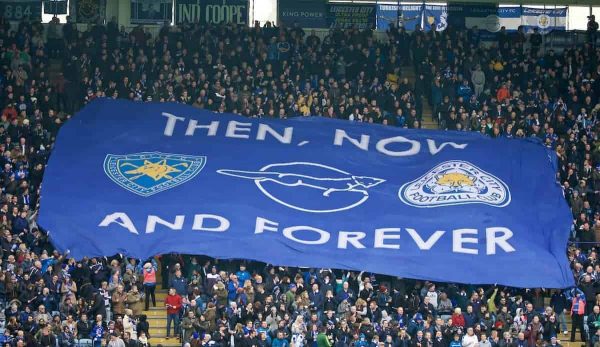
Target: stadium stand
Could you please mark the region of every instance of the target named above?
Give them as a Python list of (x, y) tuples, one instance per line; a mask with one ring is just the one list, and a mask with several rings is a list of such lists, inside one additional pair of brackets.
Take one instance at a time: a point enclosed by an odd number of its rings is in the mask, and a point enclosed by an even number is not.
[[(0, 298), (3, 346), (218, 346), (301, 346), (469, 347), (598, 346), (600, 342), (600, 266), (596, 246), (600, 236), (600, 149), (597, 142), (600, 81), (600, 50), (593, 41), (556, 51), (531, 47), (532, 34), (500, 32), (498, 46), (482, 47), (476, 31), (409, 32), (391, 27), (385, 40), (376, 40), (370, 31), (333, 30), (324, 36), (297, 28), (218, 26), (164, 26), (155, 37), (140, 25), (129, 32), (112, 21), (80, 32), (74, 24), (54, 21), (47, 26), (24, 21), (13, 27), (0, 17), (1, 91), (0, 137), (2, 202), (0, 210), (1, 238)], [(574, 216), (569, 256), (578, 286), (567, 291), (472, 286), (392, 278), (371, 273), (357, 273), (326, 269), (300, 269), (182, 255), (164, 255), (158, 259), (137, 260), (118, 255), (110, 258), (74, 260), (54, 250), (45, 231), (36, 224), (39, 190), (46, 163), (61, 125), (94, 97), (122, 98), (137, 101), (178, 102), (218, 112), (237, 113), (247, 117), (330, 117), (400, 127), (476, 131), (492, 137), (538, 137), (561, 158), (558, 176)], [(525, 265), (516, 271), (536, 271)]]

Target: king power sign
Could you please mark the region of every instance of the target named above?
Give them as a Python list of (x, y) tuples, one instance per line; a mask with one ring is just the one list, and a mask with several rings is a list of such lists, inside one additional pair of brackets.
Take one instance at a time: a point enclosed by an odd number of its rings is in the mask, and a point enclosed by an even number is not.
[(176, 11), (175, 15), (177, 24), (186, 23), (217, 24), (227, 24), (246, 25), (248, 22), (248, 0), (176, 0)]

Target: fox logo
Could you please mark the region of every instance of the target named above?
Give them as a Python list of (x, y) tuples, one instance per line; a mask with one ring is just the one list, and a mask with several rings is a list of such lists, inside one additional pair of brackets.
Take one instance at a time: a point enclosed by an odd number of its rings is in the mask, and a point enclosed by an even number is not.
[(470, 177), (464, 174), (460, 173), (446, 173), (448, 174), (438, 175), (436, 177), (437, 181), (435, 182), (440, 185), (453, 187), (474, 186), (475, 177)]
[(252, 171), (225, 169), (218, 169), (217, 173), (228, 176), (252, 180), (264, 195), (280, 204), (290, 208), (306, 212), (321, 213), (326, 213), (342, 211), (358, 206), (368, 199), (369, 195), (368, 190), (384, 182), (384, 179), (374, 177), (354, 175), (342, 170), (321, 164), (306, 162), (293, 162), (289, 163), (282, 163), (270, 164), (256, 171)]
[(428, 187), (431, 191), (439, 194), (443, 193), (456, 192), (465, 192), (476, 193), (480, 191), (475, 185), (477, 179), (476, 178), (463, 173), (457, 172), (447, 172), (449, 173), (440, 174), (435, 176), (435, 181), (431, 182), (434, 184), (429, 184)]
[(281, 172), (246, 171), (221, 169), (216, 172), (225, 175), (241, 178), (251, 179), (260, 182), (270, 181), (278, 184), (291, 187), (298, 186), (303, 186), (321, 190), (324, 197), (329, 197), (332, 193), (339, 192), (358, 192), (368, 196), (367, 189), (375, 186), (385, 181), (385, 180), (377, 178), (365, 176), (352, 176), (339, 178), (327, 177), (317, 177), (306, 175)]

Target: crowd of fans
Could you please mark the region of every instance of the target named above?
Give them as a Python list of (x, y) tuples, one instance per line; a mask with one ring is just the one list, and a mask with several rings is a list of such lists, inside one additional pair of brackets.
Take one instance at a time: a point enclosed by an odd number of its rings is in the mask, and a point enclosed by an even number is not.
[[(54, 22), (47, 26), (23, 21), (16, 28), (0, 18), (0, 169), (0, 230), (0, 298), (3, 346), (150, 346), (150, 319), (143, 313), (152, 305), (167, 310), (167, 336), (190, 346), (325, 347), (509, 347), (560, 346), (561, 338), (579, 339), (594, 347), (600, 346), (600, 264), (595, 246), (600, 239), (600, 153), (597, 118), (600, 86), (600, 50), (593, 41), (557, 52), (543, 48), (538, 34), (498, 32), (497, 44), (482, 44), (478, 30), (463, 31), (450, 27), (443, 32), (410, 32), (391, 26), (386, 40), (377, 41), (371, 31), (333, 30), (323, 37), (296, 27), (164, 26), (156, 37), (140, 25), (129, 32), (112, 21), (80, 32), (74, 24)], [(419, 129), (428, 102), (441, 129), (481, 132), (492, 137), (537, 137), (556, 150), (561, 162), (558, 176), (573, 212), (572, 244), (568, 251), (578, 287), (565, 291), (533, 290), (434, 283), (326, 269), (296, 269), (256, 263), (219, 262), (201, 257), (169, 255), (142, 261), (121, 256), (76, 260), (54, 251), (46, 233), (35, 222), (44, 167), (60, 126), (85, 104), (96, 97), (122, 98), (137, 101), (179, 102), (218, 112), (230, 112), (252, 117), (321, 116)], [(156, 285), (171, 289), (165, 300), (155, 300)], [(417, 77), (413, 84), (401, 72), (413, 68)], [(567, 337), (569, 314), (572, 332)]]

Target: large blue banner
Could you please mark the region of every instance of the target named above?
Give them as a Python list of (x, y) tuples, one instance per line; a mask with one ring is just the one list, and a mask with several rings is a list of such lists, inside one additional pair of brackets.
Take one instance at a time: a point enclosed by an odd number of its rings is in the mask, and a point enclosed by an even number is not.
[(377, 29), (383, 31), (388, 30), (390, 23), (394, 23), (398, 27), (403, 27), (409, 31), (414, 31), (417, 25), (421, 25), (423, 5), (422, 4), (408, 5), (378, 4), (377, 7)]
[[(574, 283), (565, 252), (572, 217), (555, 178), (556, 157), (538, 141), (491, 139), (476, 133), (441, 132), (405, 129), (312, 117), (285, 120), (244, 118), (240, 116), (214, 113), (177, 104), (137, 103), (104, 99), (93, 101), (61, 129), (44, 177), (39, 224), (49, 230), (50, 237), (59, 250), (70, 250), (74, 257), (111, 255), (118, 252), (139, 258), (170, 252), (203, 254), (219, 258), (244, 258), (282, 265), (362, 270), (404, 277), (477, 284), (496, 283), (521, 287), (568, 287)], [(525, 265), (534, 271), (518, 271)]]

